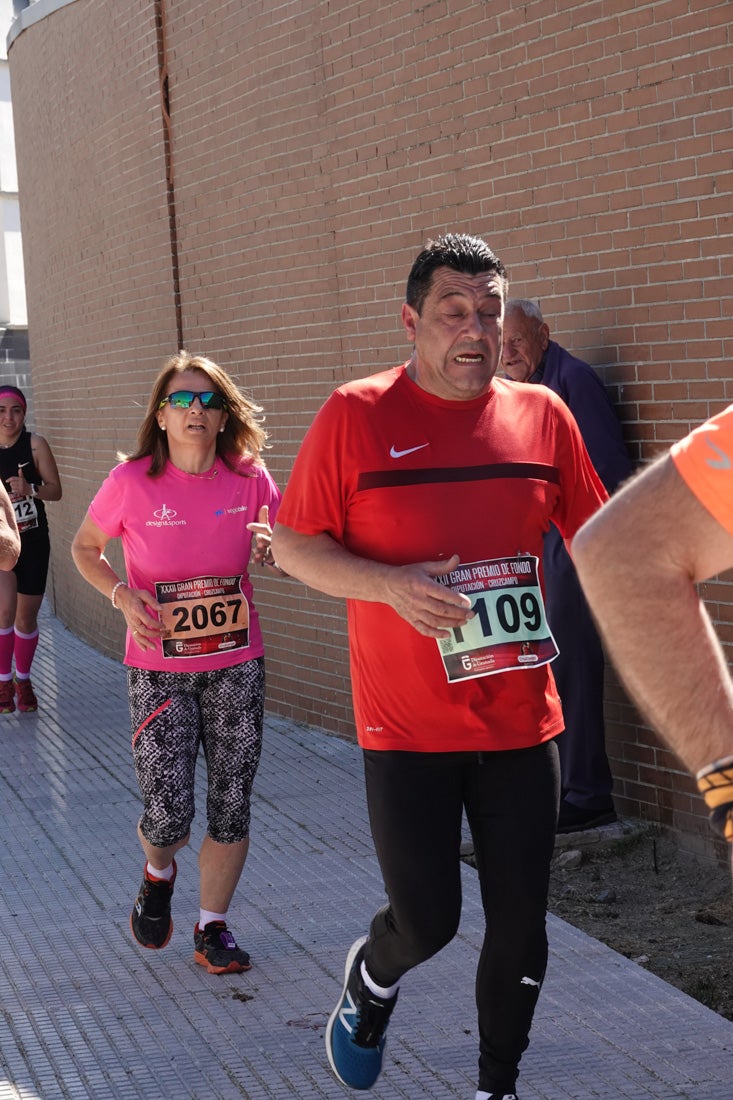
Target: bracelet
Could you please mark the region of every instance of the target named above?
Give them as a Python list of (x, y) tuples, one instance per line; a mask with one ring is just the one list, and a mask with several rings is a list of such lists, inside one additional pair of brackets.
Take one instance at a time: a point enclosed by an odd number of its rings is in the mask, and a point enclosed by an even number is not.
[(110, 597), (111, 602), (114, 609), (118, 609), (118, 606), (116, 602), (116, 594), (119, 588), (123, 586), (127, 588), (126, 582), (122, 581), (118, 581), (113, 587), (111, 592)]
[(275, 569), (282, 577), (287, 577), (288, 575), (278, 564), (273, 555), (271, 544), (269, 544), (261, 562), (262, 567), (267, 566)]
[(733, 757), (728, 757), (714, 762), (700, 770), (696, 776), (698, 788), (710, 812), (709, 819), (712, 828), (729, 842), (733, 843)]

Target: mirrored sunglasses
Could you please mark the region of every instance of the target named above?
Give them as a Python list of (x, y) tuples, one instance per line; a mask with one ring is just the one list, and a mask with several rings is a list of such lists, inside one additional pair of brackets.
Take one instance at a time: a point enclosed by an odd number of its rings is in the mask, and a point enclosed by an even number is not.
[(198, 398), (202, 408), (218, 410), (227, 408), (226, 401), (220, 393), (212, 391), (198, 392), (186, 390), (181, 390), (169, 394), (160, 401), (158, 408), (162, 408), (166, 404), (170, 404), (171, 408), (187, 409), (191, 408), (196, 398)]

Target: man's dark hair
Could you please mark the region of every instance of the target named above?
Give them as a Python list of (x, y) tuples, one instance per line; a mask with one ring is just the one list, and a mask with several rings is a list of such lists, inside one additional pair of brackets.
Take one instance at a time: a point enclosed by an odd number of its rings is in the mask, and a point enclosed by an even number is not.
[(415, 260), (407, 280), (406, 293), (406, 302), (420, 314), (425, 300), (429, 292), (435, 270), (444, 266), (469, 275), (478, 275), (485, 272), (494, 273), (500, 277), (505, 295), (508, 287), (507, 273), (501, 261), (482, 239), (465, 234), (449, 233), (428, 242)]

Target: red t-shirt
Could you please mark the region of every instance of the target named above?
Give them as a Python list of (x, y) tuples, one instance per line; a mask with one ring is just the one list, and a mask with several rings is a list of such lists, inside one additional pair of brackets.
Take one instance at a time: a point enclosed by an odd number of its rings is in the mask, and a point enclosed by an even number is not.
[(671, 449), (671, 456), (676, 468), (685, 482), (704, 507), (729, 533), (733, 534), (733, 405), (696, 429)]
[[(495, 379), (488, 394), (475, 400), (449, 402), (425, 392), (408, 377), (404, 366), (340, 387), (323, 406), (303, 442), (277, 520), (304, 535), (326, 532), (356, 555), (397, 565), (448, 558), (457, 552), (464, 564), (529, 555), (541, 560), (543, 535), (552, 520), (568, 540), (607, 497), (590, 461), (575, 421), (561, 400), (546, 389)], [(366, 748), (417, 751), (476, 751), (526, 747), (548, 740), (564, 728), (560, 706), (549, 664), (449, 682), (436, 640), (423, 637), (386, 604), (348, 600), (352, 688), (359, 744)]]

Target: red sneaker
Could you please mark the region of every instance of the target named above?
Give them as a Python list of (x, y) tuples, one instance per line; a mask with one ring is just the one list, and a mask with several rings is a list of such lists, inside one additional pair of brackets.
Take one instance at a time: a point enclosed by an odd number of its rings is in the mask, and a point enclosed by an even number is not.
[(30, 678), (24, 679), (15, 679), (15, 692), (18, 702), (18, 710), (22, 712), (33, 712), (38, 710), (38, 702), (32, 686)]
[(0, 713), (11, 713), (15, 711), (15, 689), (13, 679), (5, 681), (0, 681)]

